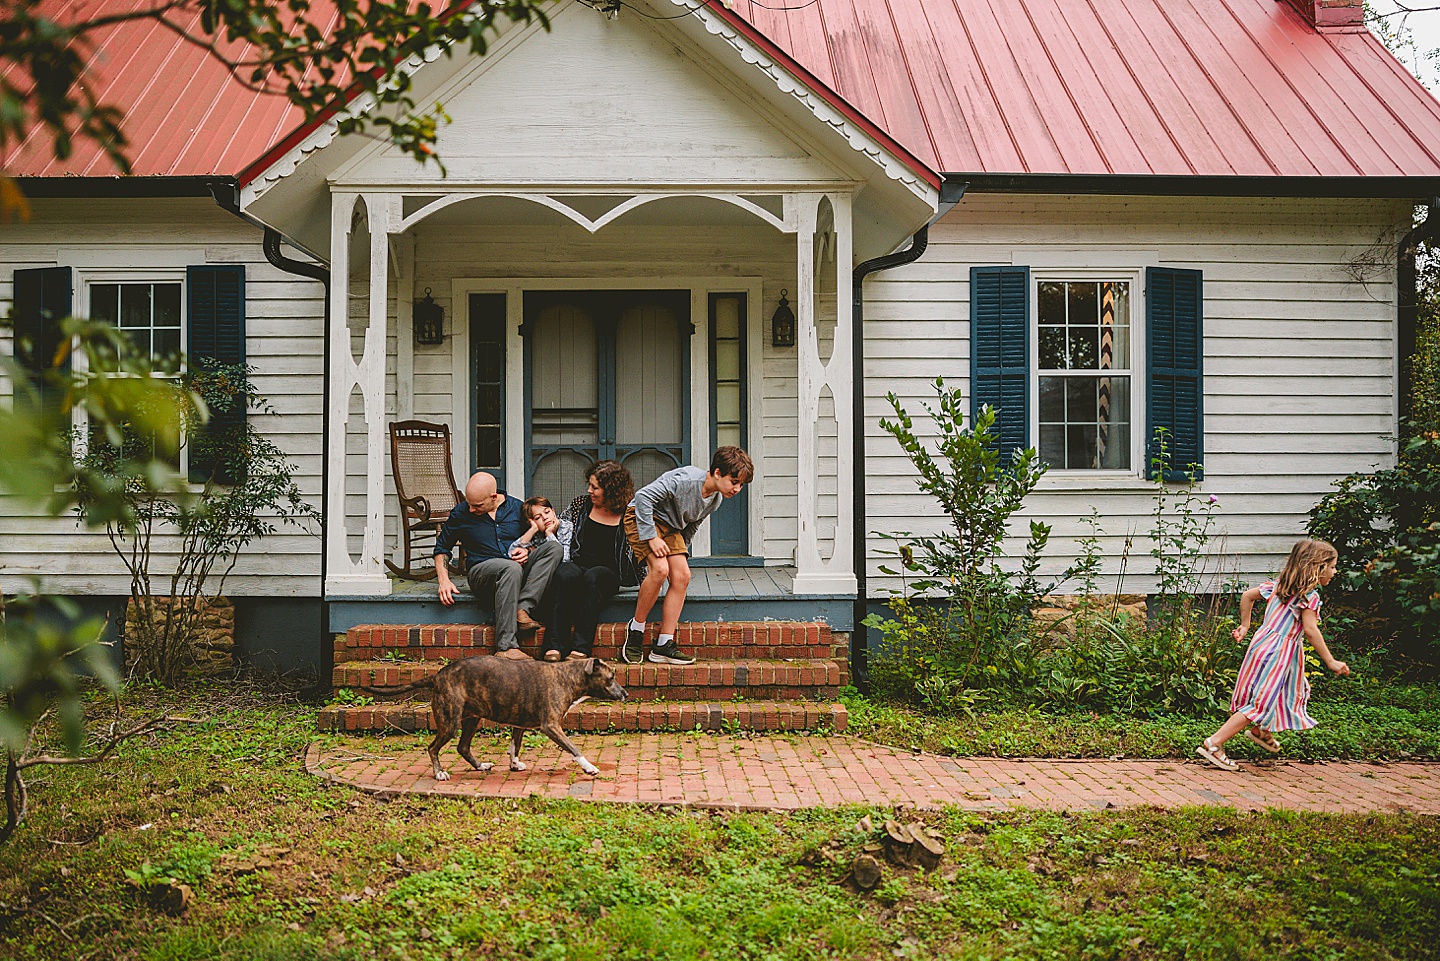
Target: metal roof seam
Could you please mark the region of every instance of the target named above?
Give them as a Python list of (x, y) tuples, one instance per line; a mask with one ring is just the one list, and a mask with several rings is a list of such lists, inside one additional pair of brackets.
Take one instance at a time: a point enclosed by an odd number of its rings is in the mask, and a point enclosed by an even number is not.
[(1206, 78), (1237, 124), (1269, 166), (1275, 175), (1283, 173), (1271, 153), (1267, 151), (1236, 109), (1230, 97), (1226, 96), (1222, 87), (1217, 83), (1213, 74), (1198, 55), (1184, 34), (1177, 26), (1167, 12), (1164, 3), (1159, 0), (1152, 0), (1156, 10), (1173, 30), (1178, 41), (1191, 56), (1197, 67)]
[(973, 36), (958, 6), (960, 0), (951, 0), (951, 6), (964, 39), (965, 44), (971, 51), (975, 68), (986, 88), (991, 103), (996, 105), (999, 119), (1010, 141), (1012, 149), (1020, 164), (1024, 165), (1024, 152), (1014, 129), (1004, 111), (998, 109), (999, 99), (996, 95), (995, 88), (979, 56)]
[[(1404, 130), (1414, 144), (1433, 162), (1440, 166), (1440, 154), (1430, 148), (1424, 139), (1414, 136), (1409, 125), (1404, 122), (1389, 99), (1381, 94), (1364, 74), (1360, 72), (1342, 47), (1332, 42), (1331, 46), (1337, 50), (1343, 63), (1361, 85), (1374, 96), (1395, 123), (1398, 128)], [(1436, 117), (1440, 120), (1440, 103), (1427, 93), (1423, 96), (1414, 98), (1418, 102), (1425, 103)], [(1364, 45), (1372, 44), (1377, 47), (1381, 47), (1378, 39), (1366, 31), (1360, 42)], [(1401, 78), (1408, 88), (1410, 82), (1417, 82), (1413, 76), (1407, 73)]]
[[(1110, 25), (1095, 7), (1095, 0), (1085, 0), (1099, 27), (1109, 40), (1115, 52), (1117, 61), (1122, 64), (1134, 83), (1140, 95), (1150, 107), (1156, 122), (1164, 132), (1191, 173), (1195, 173), (1198, 169), (1161, 111), (1132, 65), (1123, 46), (1118, 42)], [(1157, 56), (1157, 60), (1164, 66), (1163, 60)]]
[[(1225, 4), (1226, 9), (1239, 28), (1254, 44), (1262, 57), (1272, 66), (1283, 82), (1336, 147), (1357, 173), (1364, 173), (1364, 169), (1351, 152), (1335, 135), (1329, 124), (1315, 111), (1300, 88), (1293, 82), (1289, 71), (1283, 70), (1267, 48), (1259, 40), (1231, 5)], [(1317, 29), (1316, 34), (1324, 36)]]
[[(911, 82), (917, 104), (926, 127), (927, 138), (938, 161), (944, 154), (930, 115), (930, 108), (945, 109), (924, 96), (914, 78), (921, 75), (911, 68), (910, 58), (906, 51), (906, 44), (902, 41), (900, 45), (901, 55), (912, 78)], [(943, 66), (943, 54), (923, 0), (913, 0), (920, 13), (920, 23), (915, 25), (918, 32), (922, 29), (929, 37), (936, 62), (935, 67)], [(948, 71), (939, 69), (927, 71), (946, 93), (945, 101), (946, 105), (957, 105), (961, 102)], [(897, 39), (902, 36), (902, 27), (893, 5), (893, 0), (886, 0)], [(974, 134), (967, 125), (965, 131), (966, 139), (976, 147)]]
[(904, 44), (900, 40), (901, 32), (890, 0), (885, 0), (884, 5), (886, 15), (897, 42), (897, 52), (904, 69), (925, 130), (925, 137), (938, 166), (941, 153), (933, 131), (924, 110), (924, 101), (915, 81), (916, 72), (912, 66)]
[[(1056, 61), (1055, 54), (1036, 22), (1034, 15), (1025, 0), (1018, 0), (1026, 13), (1027, 18), (1035, 29), (1037, 37), (1071, 102), (1081, 123), (1086, 130), (1107, 171), (1111, 173), (1117, 172), (1115, 163), (1106, 150), (1105, 141), (1087, 115), (1088, 111), (1081, 103)], [(1102, 82), (1101, 91), (1103, 96), (1123, 122), (1123, 116), (1116, 106), (1108, 91)], [(1083, 51), (1083, 46), (1075, 35), (1070, 18), (1061, 18), (1070, 36)], [(1125, 133), (1140, 154), (1139, 145), (1134, 143), (1133, 134), (1126, 128)]]

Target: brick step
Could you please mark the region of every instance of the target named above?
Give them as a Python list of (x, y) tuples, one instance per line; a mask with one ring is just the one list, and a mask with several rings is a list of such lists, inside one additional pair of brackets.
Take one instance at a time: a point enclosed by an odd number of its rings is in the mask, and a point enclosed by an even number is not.
[[(722, 733), (732, 730), (755, 731), (791, 731), (827, 729), (838, 733), (845, 731), (849, 717), (843, 703), (760, 700), (754, 701), (616, 702), (588, 701), (570, 709), (565, 718), (566, 730), (587, 732), (671, 730)], [(348, 732), (422, 731), (431, 729), (430, 705), (419, 703), (385, 703), (363, 706), (330, 705), (322, 708), (317, 717), (317, 727), (323, 731)], [(481, 730), (501, 729), (496, 725), (483, 722)]]
[[(842, 665), (834, 660), (773, 661), (748, 659), (744, 660), (705, 661), (687, 666), (612, 663), (618, 679), (634, 700), (652, 701), (662, 697), (669, 700), (728, 700), (738, 695), (753, 699), (776, 700), (834, 699), (840, 693)], [(435, 674), (442, 666), (438, 660), (401, 662), (389, 661), (375, 662), (347, 661), (335, 665), (332, 677), (334, 688), (389, 687), (409, 684)], [(428, 701), (428, 690), (406, 696)]]
[[(686, 654), (705, 660), (729, 660), (834, 659), (848, 665), (848, 648), (844, 642), (837, 643), (827, 623), (790, 621), (757, 622), (692, 622), (679, 624), (675, 640)], [(335, 663), (394, 659), (451, 660), (495, 651), (494, 628), (489, 625), (360, 625), (335, 638)], [(606, 623), (598, 626), (593, 654), (609, 661), (616, 661), (627, 630), (625, 623)], [(543, 648), (544, 630), (521, 638), (521, 648), (536, 657)], [(650, 622), (647, 632), (647, 645), (658, 635), (658, 624)], [(848, 666), (842, 667), (842, 683), (848, 683)]]

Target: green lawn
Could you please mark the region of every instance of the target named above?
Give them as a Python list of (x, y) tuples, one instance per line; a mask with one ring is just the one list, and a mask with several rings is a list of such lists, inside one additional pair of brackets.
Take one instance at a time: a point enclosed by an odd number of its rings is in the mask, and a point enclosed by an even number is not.
[[(386, 803), (305, 776), (299, 757), (312, 734), (313, 708), (220, 697), (213, 692), (180, 701), (177, 711), (198, 719), (128, 747), (107, 766), (43, 770), (32, 785), (32, 816), (0, 854), (0, 957), (33, 958), (796, 958), (1423, 958), (1440, 942), (1440, 818), (1237, 813), (1221, 810), (974, 814), (956, 811), (924, 818), (948, 841), (946, 861), (931, 875), (889, 867), (877, 891), (861, 894), (844, 882), (847, 866), (869, 839), (854, 827), (865, 809), (772, 815), (674, 811), (573, 802), (487, 801), (403, 797)], [(168, 876), (191, 886), (195, 900), (182, 918), (151, 906), (125, 875)]]

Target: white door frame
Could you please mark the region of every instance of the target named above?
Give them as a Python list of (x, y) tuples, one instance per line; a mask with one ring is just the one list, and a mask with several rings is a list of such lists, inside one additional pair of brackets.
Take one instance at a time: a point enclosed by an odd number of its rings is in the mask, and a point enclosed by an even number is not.
[[(523, 296), (526, 291), (597, 290), (688, 290), (695, 334), (691, 337), (690, 462), (708, 468), (710, 456), (709, 363), (709, 295), (713, 293), (742, 293), (746, 295), (748, 351), (746, 361), (748, 406), (746, 432), (757, 477), (763, 477), (763, 352), (761, 305), (763, 278), (751, 276), (688, 275), (680, 276), (618, 278), (454, 278), (451, 283), (451, 300), (455, 320), (452, 344), (452, 447), (456, 477), (463, 483), (469, 471), (471, 431), (461, 428), (469, 418), (470, 400), (469, 294), (497, 293), (506, 295), (505, 467), (512, 496), (529, 496), (524, 489), (524, 418), (510, 413), (524, 410), (524, 342), (519, 330), (523, 321)], [(747, 521), (752, 554), (763, 546), (763, 506), (759, 497), (750, 497)], [(702, 525), (692, 545), (695, 557), (710, 555), (709, 526)]]

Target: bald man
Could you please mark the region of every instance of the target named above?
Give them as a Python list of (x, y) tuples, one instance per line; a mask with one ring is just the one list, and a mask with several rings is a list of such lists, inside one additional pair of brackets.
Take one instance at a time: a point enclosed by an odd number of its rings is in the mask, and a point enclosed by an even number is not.
[(521, 659), (528, 657), (519, 647), (517, 632), (532, 632), (539, 626), (532, 616), (563, 556), (563, 547), (553, 536), (532, 542), (530, 549), (512, 545), (528, 530), (529, 522), (523, 514), (522, 502), (499, 490), (495, 476), (482, 471), (473, 475), (466, 484), (464, 501), (454, 508), (437, 536), (434, 552), (440, 602), (447, 606), (453, 605), (458, 594), (446, 565), (457, 542), (466, 549), (467, 579), (473, 596), (481, 606), (494, 610), (498, 656)]

